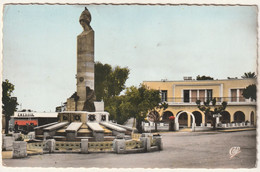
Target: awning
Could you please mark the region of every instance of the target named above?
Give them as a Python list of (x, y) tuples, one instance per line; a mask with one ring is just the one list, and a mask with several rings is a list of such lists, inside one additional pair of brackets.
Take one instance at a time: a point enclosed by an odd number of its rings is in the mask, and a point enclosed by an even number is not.
[(38, 120), (15, 120), (14, 124), (18, 123), (16, 124), (21, 125), (27, 125), (25, 124), (31, 125), (32, 122), (34, 126), (37, 126), (38, 124)]

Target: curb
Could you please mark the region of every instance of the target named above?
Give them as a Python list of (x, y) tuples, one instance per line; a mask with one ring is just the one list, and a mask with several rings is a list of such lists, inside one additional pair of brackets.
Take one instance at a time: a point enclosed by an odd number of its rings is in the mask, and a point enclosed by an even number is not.
[(256, 128), (249, 128), (245, 129), (235, 129), (221, 130), (216, 130), (219, 132), (234, 132), (245, 131), (249, 131), (256, 130)]

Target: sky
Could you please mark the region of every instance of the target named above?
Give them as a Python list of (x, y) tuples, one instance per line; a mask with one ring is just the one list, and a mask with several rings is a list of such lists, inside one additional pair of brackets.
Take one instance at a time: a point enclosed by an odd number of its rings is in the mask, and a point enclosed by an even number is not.
[[(158, 81), (162, 79), (173, 80), (182, 80), (184, 76), (191, 76), (195, 79), (197, 75), (211, 76), (215, 79), (225, 79), (229, 77), (241, 77), (244, 72), (256, 72), (257, 50), (257, 8), (253, 6), (202, 6), (168, 5), (164, 6), (156, 5), (152, 6), (146, 5), (87, 5), (92, 17), (91, 25), (95, 33), (95, 61), (111, 64), (114, 68), (117, 65), (130, 68), (130, 74), (125, 86), (137, 86), (144, 81)], [(85, 6), (75, 5), (5, 5), (3, 15), (3, 80), (7, 79), (16, 86), (13, 96), (17, 96), (19, 105), (18, 109), (30, 109), (40, 112), (45, 112), (55, 111), (55, 107), (60, 105), (76, 91), (76, 49), (77, 37), (83, 30), (79, 22), (79, 17)]]

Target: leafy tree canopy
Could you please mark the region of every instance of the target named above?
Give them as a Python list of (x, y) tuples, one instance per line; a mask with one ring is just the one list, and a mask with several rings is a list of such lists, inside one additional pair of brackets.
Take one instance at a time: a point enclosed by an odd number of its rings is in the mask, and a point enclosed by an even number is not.
[(123, 68), (117, 66), (114, 68), (110, 67), (112, 66), (108, 64), (102, 64), (101, 62), (97, 62), (96, 64), (95, 62), (95, 88), (96, 100), (99, 101), (107, 99), (111, 97), (119, 95), (121, 92), (121, 91), (125, 89), (125, 83), (128, 78), (128, 76), (130, 72), (128, 68), (127, 67)]
[(14, 111), (18, 108), (15, 107), (18, 105), (16, 98), (12, 98), (11, 96), (14, 90), (14, 86), (13, 84), (9, 82), (10, 81), (6, 79), (3, 83), (2, 81), (2, 106), (4, 113), (6, 116), (10, 116), (13, 115)]
[[(203, 112), (204, 112), (205, 116), (208, 116), (212, 118), (214, 114), (219, 114), (225, 110), (227, 106), (227, 102), (224, 101), (220, 104), (222, 105), (217, 105), (216, 98), (211, 99), (213, 100), (208, 100), (202, 103), (204, 104), (202, 105), (200, 100), (197, 100), (196, 103), (199, 109)], [(213, 126), (215, 129), (215, 122), (216, 122), (214, 119), (213, 124), (214, 122)]]
[(258, 76), (254, 73), (256, 72), (247, 72), (246, 74), (245, 72), (243, 76), (240, 77), (245, 78), (256, 78)]
[(127, 88), (125, 95), (126, 101), (126, 103), (123, 108), (124, 109), (124, 113), (128, 115), (129, 117), (133, 117), (136, 118), (137, 122), (137, 128), (140, 133), (142, 131), (141, 122), (146, 118), (149, 111), (155, 111), (155, 109), (158, 109), (167, 108), (167, 106), (164, 102), (164, 104), (161, 103), (161, 99), (159, 90), (148, 89), (145, 85), (141, 85), (138, 87), (134, 87), (134, 86)]
[(196, 78), (196, 80), (214, 80), (214, 78), (211, 78), (213, 77), (203, 75), (203, 76), (198, 75)]
[(17, 99), (13, 97), (11, 97), (12, 93), (14, 90), (14, 85), (11, 83), (7, 79), (3, 82), (2, 83), (2, 106), (3, 112), (5, 115), (5, 134), (9, 133), (8, 132), (10, 116), (12, 116), (17, 109), (16, 106), (17, 108), (18, 102), (17, 104)]
[(250, 99), (256, 100), (256, 93), (257, 89), (255, 84), (253, 84), (248, 86), (243, 90), (243, 91), (242, 95), (247, 99), (252, 98)]

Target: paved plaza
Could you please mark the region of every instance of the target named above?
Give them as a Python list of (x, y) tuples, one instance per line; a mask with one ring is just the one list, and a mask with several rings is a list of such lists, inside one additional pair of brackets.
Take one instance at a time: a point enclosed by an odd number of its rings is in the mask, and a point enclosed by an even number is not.
[[(256, 159), (256, 130), (252, 131), (226, 132), (184, 132), (162, 133), (164, 150), (158, 152), (131, 154), (96, 153), (90, 154), (49, 154), (29, 156), (29, 157), (22, 159), (3, 159), (3, 165), (10, 167), (87, 167), (112, 168), (251, 168), (255, 167)], [(229, 151), (232, 147), (240, 147), (241, 152), (232, 158), (230, 158)]]

